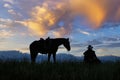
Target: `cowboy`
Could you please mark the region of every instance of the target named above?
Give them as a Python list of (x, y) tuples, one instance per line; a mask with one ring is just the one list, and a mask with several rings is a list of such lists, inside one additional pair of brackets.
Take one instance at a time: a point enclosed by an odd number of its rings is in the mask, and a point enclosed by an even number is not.
[(92, 46), (90, 45), (89, 44), (87, 48), (89, 49), (83, 53), (84, 57), (84, 62), (89, 63), (100, 63), (100, 61), (96, 56), (95, 51), (94, 51)]

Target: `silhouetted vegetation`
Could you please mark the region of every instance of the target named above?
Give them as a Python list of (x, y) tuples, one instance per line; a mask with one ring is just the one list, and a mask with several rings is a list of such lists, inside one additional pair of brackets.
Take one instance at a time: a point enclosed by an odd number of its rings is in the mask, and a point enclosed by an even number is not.
[(99, 64), (87, 64), (79, 62), (64, 62), (53, 64), (55, 63), (49, 63), (45, 62), (41, 63), (32, 64), (26, 61), (21, 62), (15, 61), (5, 61), (7, 62), (0, 61), (0, 80), (120, 80), (120, 62), (112, 63), (114, 62)]

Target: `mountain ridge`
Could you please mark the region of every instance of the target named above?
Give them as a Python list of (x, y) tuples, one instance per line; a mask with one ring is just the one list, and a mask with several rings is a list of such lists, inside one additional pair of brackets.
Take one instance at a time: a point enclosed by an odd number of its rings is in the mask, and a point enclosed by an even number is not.
[[(17, 61), (25, 60), (25, 59), (29, 61), (30, 61), (30, 54), (28, 53), (23, 53), (19, 51), (13, 50), (9, 50), (11, 51), (0, 51), (0, 60), (6, 60), (4, 61), (9, 60), (19, 60)], [(84, 57), (82, 56), (75, 56), (71, 54), (62, 53), (58, 53), (56, 56), (57, 61), (61, 62), (66, 61), (77, 61), (78, 63), (78, 61), (82, 62)], [(98, 56), (99, 59), (103, 62), (110, 61), (115, 62), (116, 61), (120, 61), (120, 57), (118, 56), (110, 55), (106, 55), (108, 56)], [(36, 63), (37, 62), (47, 61), (47, 54), (45, 55), (38, 55), (36, 59)], [(53, 61), (52, 56), (51, 57), (51, 61)]]

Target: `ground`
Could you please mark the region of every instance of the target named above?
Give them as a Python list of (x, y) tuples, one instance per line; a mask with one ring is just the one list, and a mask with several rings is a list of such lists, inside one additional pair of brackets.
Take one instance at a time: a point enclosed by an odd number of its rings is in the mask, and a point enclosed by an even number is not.
[(45, 62), (41, 63), (32, 64), (26, 61), (21, 62), (15, 61), (8, 61), (2, 62), (1, 60), (0, 65), (0, 80), (120, 80), (120, 62), (114, 62), (116, 63), (110, 62), (99, 64), (86, 64), (82, 62), (71, 62), (53, 63), (49, 63)]

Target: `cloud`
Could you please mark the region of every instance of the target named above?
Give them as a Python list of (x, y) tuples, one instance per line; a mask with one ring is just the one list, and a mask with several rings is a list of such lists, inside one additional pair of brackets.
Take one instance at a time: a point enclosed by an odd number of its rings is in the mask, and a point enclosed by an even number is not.
[(120, 56), (120, 54), (117, 52), (120, 52), (119, 47), (115, 48), (107, 48), (103, 47), (105, 48), (99, 48), (95, 49), (96, 53), (96, 55), (104, 56), (107, 55), (113, 55)]
[[(38, 6), (34, 7), (32, 10), (31, 14), (31, 18), (23, 22), (25, 26), (29, 27), (27, 28), (31, 30), (33, 34), (43, 36), (47, 34), (50, 30), (53, 30), (53, 35), (58, 36), (56, 37), (60, 37), (66, 34), (68, 34), (71, 28), (70, 22), (69, 24), (67, 20), (65, 21), (64, 19), (64, 24), (63, 26), (59, 26), (58, 24), (62, 17), (62, 15), (67, 14), (63, 11), (62, 10), (62, 9), (59, 4), (59, 6), (57, 5), (55, 5), (59, 7), (55, 7), (55, 8), (52, 12), (49, 8), (49, 6), (45, 6), (48, 4), (45, 5), (45, 3), (42, 7)], [(59, 13), (59, 17), (58, 15)]]
[(105, 48), (104, 48), (97, 49), (97, 52), (100, 53), (104, 53), (108, 51), (109, 50)]
[(1, 43), (5, 42), (5, 40), (15, 35), (14, 34), (12, 31), (11, 29), (10, 31), (10, 26), (12, 22), (10, 19), (6, 19), (0, 18), (0, 41)]
[(0, 29), (5, 28), (6, 28), (9, 27), (4, 24), (0, 24)]
[[(25, 26), (30, 30), (33, 35), (42, 36), (44, 36), (48, 34), (48, 33), (52, 31), (54, 32), (50, 34), (52, 34), (60, 37), (65, 35), (69, 35), (72, 29), (74, 29), (75, 26), (71, 25), (74, 23), (74, 18), (78, 16), (83, 17), (84, 24), (88, 24), (86, 25), (95, 29), (101, 28), (101, 26), (107, 22), (111, 22), (115, 23), (120, 21), (120, 0), (110, 0), (112, 1), (106, 0), (99, 0), (101, 1), (93, 0), (33, 0), (19, 0), (14, 2), (13, 0), (4, 0), (5, 2), (14, 3), (13, 5), (12, 3), (12, 7), (16, 7), (15, 8), (8, 11), (11, 14), (16, 16), (17, 17), (21, 17), (17, 15), (21, 15), (24, 16), (20, 21), (25, 24), (22, 25)], [(79, 31), (84, 34), (89, 35), (89, 33), (88, 32), (84, 32), (84, 30)], [(60, 22), (63, 22), (63, 26), (59, 25)], [(17, 18), (14, 19), (17, 21)], [(6, 5), (7, 7), (9, 6), (7, 5)], [(82, 24), (81, 21), (80, 23)], [(20, 10), (17, 10), (18, 9)]]
[(101, 47), (106, 48), (115, 48), (120, 47), (120, 38), (116, 37), (102, 37), (100, 38), (94, 39), (86, 42), (86, 43), (83, 44), (86, 45), (92, 45), (96, 47), (103, 48)]
[(77, 48), (88, 46), (86, 44), (78, 43), (74, 44), (71, 44), (72, 47)]
[[(98, 28), (103, 24), (105, 24), (103, 23), (112, 19), (114, 22), (116, 19), (115, 15), (116, 16), (120, 17), (119, 16), (119, 7), (118, 3), (120, 3), (120, 1), (116, 0), (118, 1), (112, 1), (104, 0), (98, 1), (94, 0), (90, 1), (92, 0), (83, 0), (85, 1), (75, 0), (73, 3), (73, 0), (68, 0), (68, 2), (64, 1), (53, 1), (55, 2), (49, 1), (45, 1), (42, 3), (40, 4), (43, 6), (37, 6), (33, 9), (32, 14), (31, 18), (32, 17), (33, 19), (35, 15), (36, 16), (35, 19), (39, 21), (36, 21), (36, 23), (39, 22), (38, 24), (39, 24), (40, 29), (37, 27), (38, 30), (43, 32), (42, 33), (38, 33), (44, 35), (50, 30), (52, 29), (58, 30), (53, 26), (58, 26), (57, 24), (61, 21), (63, 21), (65, 25), (61, 27), (64, 27), (63, 29), (67, 29), (63, 31), (67, 31), (68, 28), (70, 30), (69, 28), (70, 26), (66, 24), (72, 24), (72, 20), (73, 20), (75, 16), (84, 16), (86, 18), (86, 22), (90, 22), (87, 24), (91, 24), (90, 26), (94, 28)], [(56, 35), (59, 34), (59, 35), (62, 34), (62, 30), (61, 32), (57, 32)], [(88, 34), (86, 35), (90, 34), (82, 31), (83, 34)], [(113, 5), (111, 9), (111, 4)], [(66, 4), (69, 4), (67, 7)], [(36, 29), (33, 29), (34, 30), (36, 31)], [(38, 17), (39, 19), (39, 20), (37, 19)], [(42, 25), (42, 30), (41, 28)], [(68, 34), (67, 32), (65, 33)], [(59, 28), (61, 29), (63, 28)], [(57, 13), (58, 12), (60, 13)], [(67, 16), (68, 15), (70, 16)], [(66, 27), (67, 26), (69, 27)], [(30, 28), (32, 29), (31, 27)]]
[(9, 3), (14, 4), (14, 0), (3, 0), (4, 2), (8, 2)]
[(107, 44), (109, 45), (104, 45), (104, 47), (106, 47), (109, 48), (107, 47), (111, 48), (120, 47), (120, 42), (114, 43), (115, 42), (111, 43)]
[(0, 38), (8, 38), (14, 35), (11, 31), (0, 30)]
[(103, 37), (103, 40), (107, 42), (114, 41), (112, 42), (119, 41), (120, 41), (120, 38), (118, 37)]
[(11, 24), (14, 22), (10, 19), (8, 19), (0, 18), (0, 29), (7, 29), (11, 27)]
[(12, 21), (13, 20), (9, 19), (0, 18), (0, 22), (3, 23), (11, 23)]
[(13, 9), (9, 9), (8, 12), (9, 13), (13, 15), (15, 17), (13, 18), (18, 18), (22, 16), (23, 15), (17, 12)]
[(79, 32), (86, 35), (90, 35), (90, 33), (89, 32), (78, 29), (78, 33)]
[(6, 3), (4, 5), (5, 8), (11, 9), (12, 7), (10, 4)]
[(103, 23), (102, 27), (105, 28), (111, 27), (112, 29), (116, 27), (119, 27), (120, 25), (119, 21), (118, 23), (110, 22), (109, 22), (104, 24)]
[(63, 27), (59, 28), (57, 30), (53, 31), (53, 35), (57, 37), (62, 37), (71, 32), (68, 32), (71, 30), (67, 29), (66, 29)]
[(71, 7), (72, 7), (74, 12), (78, 12), (77, 13), (82, 15), (86, 17), (86, 20), (87, 18), (90, 23), (91, 23), (93, 28), (97, 28), (101, 26), (104, 22), (109, 21), (114, 21), (114, 22), (118, 20), (115, 18), (120, 18), (119, 15), (120, 17), (119, 10), (120, 6), (119, 3), (120, 5), (120, 0), (110, 0), (112, 1), (106, 0), (99, 0), (101, 1), (93, 0), (75, 0), (73, 4), (73, 0), (71, 0)]
[(103, 44), (103, 42), (99, 40), (95, 39), (92, 40), (87, 42), (88, 45), (98, 45)]
[(85, 17), (86, 19), (87, 20), (88, 20), (90, 26), (91, 23), (91, 27), (95, 28), (98, 27), (99, 27), (99, 26), (102, 22), (105, 16), (105, 14), (103, 13), (105, 13), (103, 9), (100, 7), (98, 3), (100, 2), (99, 0), (97, 4), (96, 0), (91, 0), (93, 1), (89, 0), (83, 0), (85, 1), (81, 0), (75, 0), (73, 4), (73, 0), (70, 0), (70, 4), (73, 11), (75, 13), (78, 15), (81, 15)]
[(16, 15), (15, 11), (12, 9), (11, 9), (7, 11), (10, 12), (8, 13), (15, 15)]
[[(0, 18), (0, 30), (2, 33), (0, 34), (2, 36), (2, 38), (5, 37), (8, 35), (9, 36), (9, 35), (16, 35), (16, 34), (19, 34), (20, 35), (21, 34), (22, 35), (24, 33), (27, 34), (29, 32), (25, 29), (25, 27), (23, 27), (23, 25), (20, 24), (19, 22), (11, 19), (4, 19), (4, 18)], [(5, 36), (5, 35), (7, 35)], [(11, 37), (12, 37), (12, 36)]]

